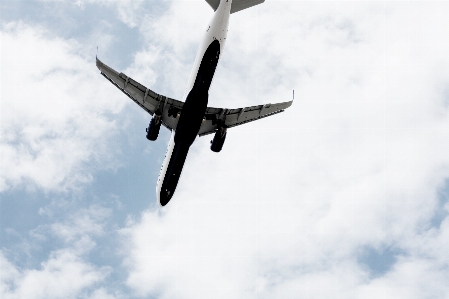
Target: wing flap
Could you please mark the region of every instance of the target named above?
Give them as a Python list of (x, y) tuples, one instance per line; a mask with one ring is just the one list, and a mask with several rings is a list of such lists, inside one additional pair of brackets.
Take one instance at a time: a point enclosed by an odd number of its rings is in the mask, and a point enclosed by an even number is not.
[(123, 73), (119, 73), (102, 62), (97, 58), (96, 63), (103, 76), (124, 93), (132, 100), (148, 113), (152, 115), (157, 111), (162, 114), (162, 122), (165, 127), (172, 130), (176, 128), (178, 120), (176, 117), (177, 113), (182, 110), (183, 102), (178, 101), (171, 98), (160, 95), (131, 78)]
[(199, 136), (207, 135), (215, 132), (220, 125), (227, 128), (231, 128), (240, 125), (263, 118), (279, 113), (283, 112), (284, 110), (292, 105), (293, 101), (280, 103), (260, 105), (241, 108), (233, 109), (228, 109), (208, 107), (206, 110), (205, 120), (202, 125), (199, 132)]

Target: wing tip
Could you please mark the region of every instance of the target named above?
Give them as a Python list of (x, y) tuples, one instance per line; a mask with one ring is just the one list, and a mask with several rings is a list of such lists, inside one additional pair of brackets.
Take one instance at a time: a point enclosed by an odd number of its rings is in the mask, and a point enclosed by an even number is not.
[(95, 64), (100, 71), (101, 71), (101, 67), (105, 66), (104, 65), (104, 64), (100, 59), (99, 60), (97, 56), (95, 56)]
[(100, 68), (103, 64), (98, 58), (97, 54), (96, 57), (96, 65), (99, 70), (101, 70), (101, 68)]

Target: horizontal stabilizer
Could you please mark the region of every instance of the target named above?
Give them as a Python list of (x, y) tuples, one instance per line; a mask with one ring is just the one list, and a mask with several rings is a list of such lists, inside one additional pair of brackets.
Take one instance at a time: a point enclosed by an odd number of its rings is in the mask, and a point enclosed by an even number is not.
[[(231, 12), (231, 14), (251, 7), (260, 4), (264, 2), (266, 0), (233, 0), (232, 3), (230, 14)], [(219, 6), (220, 0), (206, 0), (210, 6), (215, 10), (213, 11), (217, 10), (218, 6)]]

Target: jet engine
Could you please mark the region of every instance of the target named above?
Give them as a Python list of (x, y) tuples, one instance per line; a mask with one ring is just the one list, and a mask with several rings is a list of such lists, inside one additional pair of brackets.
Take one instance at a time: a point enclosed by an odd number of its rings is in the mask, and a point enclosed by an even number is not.
[(212, 141), (211, 142), (211, 150), (214, 152), (219, 152), (221, 151), (226, 138), (226, 128), (219, 127), (219, 128), (216, 132)]
[(146, 128), (146, 132), (147, 132), (146, 138), (149, 140), (154, 141), (157, 139), (160, 129), (161, 123), (161, 115), (158, 115), (155, 113), (150, 123), (149, 124), (148, 128)]

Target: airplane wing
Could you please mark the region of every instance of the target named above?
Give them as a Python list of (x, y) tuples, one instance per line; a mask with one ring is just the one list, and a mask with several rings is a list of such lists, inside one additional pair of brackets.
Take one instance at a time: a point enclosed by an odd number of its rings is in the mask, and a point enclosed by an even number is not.
[[(177, 115), (182, 109), (184, 103), (156, 93), (124, 74), (119, 73), (102, 62), (97, 58), (96, 63), (102, 75), (148, 113), (152, 115), (157, 112), (162, 114), (162, 124), (170, 130), (176, 129), (178, 120)], [(293, 101), (281, 103), (261, 105), (234, 109), (228, 109), (208, 107), (205, 114), (205, 119), (202, 124), (200, 129), (198, 135), (202, 136), (213, 133), (221, 126), (229, 128), (279, 113), (291, 106)]]
[(198, 135), (202, 136), (213, 133), (221, 126), (226, 128), (230, 128), (276, 114), (282, 112), (287, 108), (291, 106), (293, 102), (293, 99), (292, 101), (274, 104), (270, 104), (260, 105), (242, 108), (232, 109), (215, 108), (209, 107), (206, 110), (205, 119), (203, 122)]
[(102, 62), (97, 57), (96, 64), (103, 76), (124, 93), (132, 100), (148, 113), (152, 115), (157, 112), (162, 114), (162, 124), (169, 129), (173, 130), (176, 128), (178, 120), (177, 115), (182, 109), (184, 103), (158, 94), (122, 73), (119, 73)]

